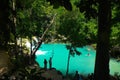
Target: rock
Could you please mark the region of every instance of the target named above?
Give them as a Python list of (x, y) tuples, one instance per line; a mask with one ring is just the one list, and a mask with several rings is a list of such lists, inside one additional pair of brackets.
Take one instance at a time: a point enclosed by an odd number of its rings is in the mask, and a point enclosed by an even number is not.
[(42, 72), (42, 77), (45, 77), (46, 79), (57, 80), (63, 80), (63, 76), (59, 74), (57, 70), (55, 69), (50, 69), (52, 70), (48, 70), (43, 73)]
[(10, 62), (10, 58), (7, 52), (5, 51), (1, 51), (0, 49), (0, 76), (3, 75), (3, 74), (8, 72), (12, 67), (12, 63)]

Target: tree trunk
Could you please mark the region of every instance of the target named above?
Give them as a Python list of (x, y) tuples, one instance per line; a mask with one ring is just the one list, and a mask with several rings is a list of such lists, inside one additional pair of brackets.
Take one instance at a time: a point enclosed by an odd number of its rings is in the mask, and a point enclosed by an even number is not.
[(30, 37), (30, 54), (32, 54), (32, 45), (33, 47), (32, 42), (32, 37)]
[(9, 20), (9, 7), (10, 9), (9, 4), (9, 0), (0, 0), (0, 47), (7, 49), (5, 48), (7, 48), (7, 44), (10, 38), (10, 33)]
[(22, 48), (22, 35), (20, 38), (20, 49), (21, 55), (23, 55)]
[(68, 76), (69, 68), (70, 56), (70, 50), (68, 56), (67, 67), (66, 76)]
[(18, 52), (17, 41), (16, 28), (16, 0), (12, 0), (12, 10), (13, 14), (12, 12), (13, 21), (11, 22), (13, 22), (14, 30), (13, 29), (14, 33), (13, 31), (14, 36), (15, 48), (15, 56), (17, 60)]
[(110, 80), (109, 77), (109, 44), (110, 38), (109, 40), (110, 36), (110, 31), (111, 27), (110, 23), (111, 24), (110, 20), (111, 22), (111, 11), (110, 4), (109, 0), (99, 0), (99, 10), (98, 25), (98, 36), (97, 49), (96, 56), (95, 69), (94, 74), (95, 80)]

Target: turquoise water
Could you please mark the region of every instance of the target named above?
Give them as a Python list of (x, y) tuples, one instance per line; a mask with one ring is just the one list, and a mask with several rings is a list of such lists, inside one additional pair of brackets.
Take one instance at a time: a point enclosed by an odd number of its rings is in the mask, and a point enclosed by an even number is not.
[[(38, 51), (36, 53), (36, 60), (39, 64), (41, 68), (42, 67), (44, 66), (44, 59), (48, 59), (46, 60), (49, 61), (49, 58), (52, 57), (53, 57), (52, 60), (52, 67), (57, 69), (61, 71), (64, 75), (66, 73), (67, 67), (68, 55), (69, 51), (66, 48), (65, 44), (42, 44)], [(74, 57), (72, 56), (71, 55), (70, 60), (69, 73), (75, 73), (76, 70), (80, 71), (78, 72), (83, 74), (85, 75), (91, 73), (95, 72), (94, 71), (95, 57), (95, 55), (96, 51), (91, 47), (89, 46), (85, 46), (81, 48), (77, 48), (77, 50), (79, 50), (82, 54), (80, 56), (76, 55)], [(120, 63), (117, 62), (113, 60), (110, 60), (110, 73), (113, 74), (115, 73), (113, 72), (117, 72), (120, 71), (120, 68), (118, 68), (120, 65)], [(48, 62), (48, 66), (49, 68), (49, 64)]]

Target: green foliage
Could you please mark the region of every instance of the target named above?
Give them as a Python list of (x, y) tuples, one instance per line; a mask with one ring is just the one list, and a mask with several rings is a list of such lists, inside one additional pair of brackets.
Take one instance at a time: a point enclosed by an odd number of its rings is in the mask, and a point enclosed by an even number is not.
[(35, 0), (25, 0), (23, 1), (19, 0), (15, 0), (16, 4), (16, 8), (24, 10), (22, 9), (29, 9), (31, 7), (31, 3), (35, 2), (33, 1)]
[(28, 37), (30, 38), (32, 36), (41, 36), (42, 32), (43, 32), (45, 27), (46, 27), (49, 22), (51, 18), (51, 13), (50, 15), (51, 7), (48, 7), (49, 4), (47, 3), (48, 2), (35, 0), (31, 3), (30, 1), (29, 4), (32, 6), (26, 7), (28, 5), (28, 2), (23, 2), (25, 3), (21, 5), (27, 5), (22, 9), (18, 9), (17, 12), (17, 30), (16, 28), (17, 32), (17, 35), (23, 37), (29, 36)]
[[(41, 36), (46, 27), (49, 23), (53, 15), (53, 14), (57, 13), (57, 16), (53, 25), (54, 26), (56, 30), (55, 31), (52, 27), (50, 30), (47, 34), (46, 37), (50, 37), (54, 34), (56, 38), (57, 34), (58, 34), (62, 35), (68, 39), (65, 41), (68, 41), (74, 44), (81, 45), (83, 45), (91, 43), (95, 43), (97, 38), (96, 36), (97, 34), (97, 20), (95, 19), (90, 19), (91, 17), (95, 18), (97, 16), (98, 10), (98, 2), (95, 0), (89, 1), (91, 0), (70, 0), (72, 1), (66, 0), (47, 0), (53, 6), (50, 6), (49, 3), (46, 2), (46, 0), (27, 0), (23, 1), (19, 0), (15, 0), (16, 6), (16, 11), (14, 12), (10, 11), (10, 13), (16, 16), (17, 24), (16, 31), (18, 38), (19, 36), (23, 37), (36, 35), (37, 36)], [(112, 9), (112, 24), (113, 28), (112, 29), (111, 40), (111, 44), (118, 44), (120, 39), (119, 30), (119, 23), (120, 19), (119, 18), (120, 14), (119, 5), (119, 0), (113, 1), (115, 0), (111, 1)], [(14, 27), (12, 22), (10, 22), (10, 29), (9, 27), (5, 27), (0, 29), (1, 34), (0, 35), (1, 36), (0, 40), (2, 41), (6, 41), (11, 39), (12, 42), (15, 34)], [(71, 12), (67, 11), (61, 7), (58, 6), (64, 6), (67, 10), (71, 10), (71, 6), (72, 7), (72, 11)], [(88, 22), (86, 18), (87, 16), (89, 17), (89, 21)], [(12, 1), (9, 6), (12, 8)], [(58, 9), (55, 10), (51, 9), (54, 7)], [(10, 15), (10, 19), (12, 20), (12, 15)], [(4, 34), (4, 32), (8, 32), (8, 34)], [(1, 19), (1, 25), (3, 21)], [(6, 8), (7, 9), (8, 9), (7, 5)], [(1, 11), (1, 15), (3, 14)], [(5, 3), (4, 1), (3, 5)], [(2, 4), (1, 7), (3, 7)], [(78, 6), (79, 10), (77, 8)], [(3, 12), (5, 11), (3, 10), (2, 10)], [(81, 11), (83, 13), (80, 13)], [(6, 15), (9, 16), (9, 14)], [(2, 43), (5, 44), (5, 42)], [(6, 21), (8, 21), (7, 19)], [(3, 26), (2, 24), (1, 26)], [(84, 4), (85, 3), (87, 4)], [(80, 9), (80, 12), (79, 11)], [(117, 41), (114, 41), (115, 40)]]
[(58, 34), (62, 35), (66, 37), (69, 42), (70, 40), (70, 44), (71, 43), (78, 46), (78, 45), (81, 46), (88, 44), (93, 43), (97, 40), (95, 40), (96, 38), (96, 34), (97, 30), (96, 27), (97, 29), (96, 25), (96, 21), (92, 19), (89, 21), (86, 20), (83, 14), (78, 11), (78, 9), (75, 10), (71, 12), (67, 12), (63, 13), (64, 14), (60, 16), (60, 26), (58, 30)]
[(66, 45), (66, 47), (69, 51), (70, 55), (74, 56), (76, 54), (77, 55), (81, 55), (82, 53), (77, 50), (75, 46), (71, 45)]
[(115, 46), (118, 45), (116, 46), (120, 45), (120, 22), (119, 24), (120, 18), (120, 13), (119, 15), (120, 11), (120, 8), (119, 10), (120, 6), (119, 4), (120, 2), (119, 0), (114, 1), (114, 0), (111, 2), (112, 8), (112, 21), (111, 19), (112, 30), (111, 28), (112, 31), (110, 39), (112, 40), (110, 40), (111, 42), (111, 46)]
[(98, 14), (98, 10), (97, 12), (98, 8), (97, 10), (98, 4), (97, 0), (80, 0), (79, 2), (75, 2), (75, 4), (78, 8), (79, 7), (80, 12), (83, 12), (84, 13), (86, 18), (90, 19), (91, 18), (96, 18)]
[(118, 23), (112, 27), (111, 40), (111, 44), (112, 46), (119, 45), (120, 45), (120, 23)]

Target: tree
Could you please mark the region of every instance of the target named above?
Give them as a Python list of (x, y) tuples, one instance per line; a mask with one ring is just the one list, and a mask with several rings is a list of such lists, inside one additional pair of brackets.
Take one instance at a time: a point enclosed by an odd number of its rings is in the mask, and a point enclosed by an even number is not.
[[(111, 24), (110, 26), (111, 20), (111, 7), (110, 9), (111, 5), (110, 7), (111, 4), (109, 0), (99, 0), (98, 2), (95, 0), (81, 0), (79, 5), (77, 6), (79, 7), (81, 12), (85, 12), (86, 18), (87, 16), (89, 20), (90, 19), (92, 15), (93, 18), (96, 17), (97, 12), (94, 6), (97, 5), (98, 5), (98, 15), (99, 13), (98, 18), (98, 32), (97, 36), (98, 34), (97, 43), (97, 51), (96, 55), (95, 70), (95, 74), (94, 72), (95, 76), (94, 75), (95, 79), (96, 80), (109, 80), (109, 48), (110, 34)], [(50, 0), (52, 1), (54, 2), (54, 0)], [(65, 1), (66, 0), (62, 1), (65, 2)], [(52, 4), (54, 5), (54, 3)], [(71, 7), (70, 5), (69, 7)], [(67, 5), (67, 2), (66, 3)]]
[[(47, 27), (46, 26), (50, 23), (51, 17), (52, 19), (53, 14), (48, 14), (50, 13), (52, 8), (47, 5), (49, 5), (46, 1), (42, 0), (43, 1), (37, 0), (26, 0), (23, 4), (23, 1), (19, 1), (19, 0), (16, 2), (18, 8), (19, 7), (18, 4), (19, 6), (21, 3), (21, 7), (19, 8), (18, 9), (16, 15), (17, 13), (17, 34), (19, 38), (20, 36), (22, 41), (22, 37), (23, 37), (27, 38), (26, 37), (30, 40), (31, 46), (30, 52), (31, 58), (31, 60), (35, 61), (35, 53), (32, 53), (35, 51), (36, 53), (36, 50), (32, 51), (32, 38), (33, 36), (40, 37), (41, 37), (44, 31)], [(37, 50), (39, 48), (38, 46)], [(39, 45), (39, 42), (38, 43)]]
[(9, 14), (10, 16), (9, 11), (10, 7), (9, 4), (9, 0), (1, 0), (0, 3), (0, 45), (1, 47), (5, 47), (6, 49), (7, 45), (8, 41), (9, 43), (10, 37), (10, 30), (9, 23), (10, 19), (9, 21)]
[(119, 4), (120, 2), (119, 0), (115, 1), (113, 1), (115, 0), (111, 1), (112, 11), (112, 18), (111, 23), (112, 27), (111, 40), (110, 38), (111, 42), (111, 47), (118, 46), (119, 45), (120, 47), (120, 22), (119, 24), (120, 18), (120, 13), (119, 15), (120, 11), (119, 7), (120, 8)]
[(69, 51), (68, 56), (67, 67), (66, 76), (68, 76), (69, 68), (70, 56), (72, 55), (73, 57), (76, 53), (76, 55), (81, 55), (81, 51), (80, 53), (73, 44), (69, 44), (71, 45), (66, 45), (66, 47)]
[(110, 7), (111, 3), (109, 0), (101, 0), (97, 3), (99, 3), (98, 12), (99, 16), (98, 14), (98, 32), (97, 36), (98, 34), (97, 47), (96, 57), (95, 64), (95, 73), (94, 71), (95, 80), (110, 80), (109, 69), (109, 48), (110, 44), (109, 46), (110, 41), (111, 27), (111, 5)]
[(84, 14), (80, 13), (78, 9), (72, 9), (74, 10), (70, 12), (68, 11), (63, 11), (65, 12), (61, 15), (60, 16), (60, 21), (59, 19), (60, 24), (59, 28), (57, 30), (58, 34), (60, 34), (60, 35), (65, 37), (67, 39), (63, 41), (69, 42), (77, 46), (82, 46), (94, 43), (96, 43), (96, 32), (97, 34), (96, 21), (94, 19), (90, 19), (88, 22), (87, 20), (84, 16)]
[[(95, 65), (94, 76), (95, 80), (108, 80), (110, 79), (109, 72), (109, 50), (110, 38), (111, 30), (110, 32), (111, 26), (111, 2), (108, 0), (103, 0), (105, 1), (101, 0), (97, 1), (93, 0), (92, 1), (88, 0), (82, 1), (84, 0), (81, 0), (81, 4), (84, 3), (82, 4), (84, 5), (79, 5), (81, 11), (85, 12), (85, 15), (88, 16), (88, 20), (91, 17), (95, 18), (97, 13), (97, 11), (95, 10), (97, 7), (92, 7), (94, 6), (98, 6), (98, 27), (97, 40), (97, 49), (96, 56)], [(93, 13), (94, 15), (91, 14)], [(86, 2), (86, 6), (85, 4)]]

